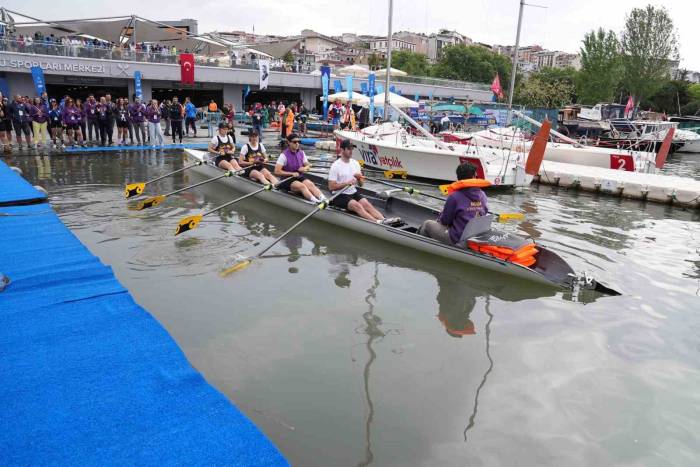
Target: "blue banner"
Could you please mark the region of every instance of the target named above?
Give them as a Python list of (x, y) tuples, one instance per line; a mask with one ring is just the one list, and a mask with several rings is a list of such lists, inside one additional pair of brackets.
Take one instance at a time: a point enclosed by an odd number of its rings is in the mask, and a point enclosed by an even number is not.
[(39, 66), (31, 66), (31, 73), (37, 95), (40, 96), (46, 91), (46, 88), (44, 76), (42, 68)]
[(348, 96), (349, 101), (350, 100), (352, 99), (353, 87), (353, 77), (354, 76), (350, 75), (346, 77), (346, 84)]
[(369, 124), (371, 125), (374, 120), (374, 103), (375, 87), (375, 83), (376, 77), (374, 72), (370, 72), (368, 76), (368, 89), (370, 101), (369, 106)]
[(329, 66), (321, 66), (320, 69), (321, 73), (321, 77), (323, 96), (323, 119), (326, 120), (328, 116), (328, 98), (329, 90), (330, 76), (331, 70)]
[(362, 82), (361, 85), (361, 90), (362, 94), (367, 95), (368, 95), (368, 83), (366, 82)]
[(336, 79), (335, 81), (334, 79), (334, 91), (335, 93), (339, 93), (342, 92), (342, 84), (341, 80)]
[(135, 95), (140, 99), (144, 98), (143, 97), (142, 91), (141, 76), (141, 72), (139, 71), (135, 71), (134, 73), (134, 77)]

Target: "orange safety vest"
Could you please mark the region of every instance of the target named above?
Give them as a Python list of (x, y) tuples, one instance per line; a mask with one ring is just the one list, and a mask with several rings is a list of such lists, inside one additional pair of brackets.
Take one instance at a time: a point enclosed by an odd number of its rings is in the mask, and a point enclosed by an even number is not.
[(459, 180), (448, 185), (447, 190), (449, 194), (462, 189), (467, 188), (483, 188), (491, 186), (492, 184), (490, 181), (483, 179), (472, 178), (474, 179), (467, 179)]
[(285, 124), (286, 136), (292, 133), (294, 126), (294, 118), (295, 116), (292, 110), (288, 110), (287, 116), (286, 117)]

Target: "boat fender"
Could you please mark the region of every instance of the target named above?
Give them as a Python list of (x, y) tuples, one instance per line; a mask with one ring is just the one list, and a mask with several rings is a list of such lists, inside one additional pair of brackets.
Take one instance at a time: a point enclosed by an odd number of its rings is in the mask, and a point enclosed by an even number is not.
[(467, 179), (459, 180), (450, 184), (440, 186), (440, 190), (445, 194), (450, 194), (456, 191), (467, 188), (483, 188), (491, 186), (493, 184), (489, 181), (484, 179), (472, 178), (474, 179)]

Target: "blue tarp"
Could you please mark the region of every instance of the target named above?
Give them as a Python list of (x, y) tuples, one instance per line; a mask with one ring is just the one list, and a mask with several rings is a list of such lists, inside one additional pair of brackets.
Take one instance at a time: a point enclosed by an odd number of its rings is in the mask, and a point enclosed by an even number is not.
[(35, 202), (41, 202), (46, 200), (46, 194), (38, 190), (21, 177), (19, 176), (3, 162), (0, 160), (0, 206), (27, 204)]
[(0, 208), (0, 271), (13, 280), (0, 295), (0, 457), (3, 465), (197, 465), (282, 466), (288, 463), (266, 437), (220, 393), (210, 386), (190, 365), (174, 341), (153, 317), (138, 305), (114, 277), (111, 270), (90, 253), (62, 223), (48, 203)]

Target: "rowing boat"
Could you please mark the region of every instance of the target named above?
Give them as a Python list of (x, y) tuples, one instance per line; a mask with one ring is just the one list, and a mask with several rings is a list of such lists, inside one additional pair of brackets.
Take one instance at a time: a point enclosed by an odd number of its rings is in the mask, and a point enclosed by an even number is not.
[[(400, 217), (406, 224), (399, 227), (380, 224), (363, 219), (346, 211), (330, 207), (320, 211), (315, 218), (334, 225), (406, 247), (464, 263), (517, 277), (549, 286), (570, 289), (577, 283), (577, 275), (567, 262), (550, 249), (538, 244), (537, 261), (533, 266), (527, 267), (466, 249), (444, 244), (416, 233), (419, 226), (427, 219), (435, 219), (439, 214), (438, 210), (393, 196), (393, 193), (402, 190), (390, 190), (383, 192), (378, 192), (365, 187), (358, 187), (358, 191), (387, 217)], [(271, 190), (255, 195), (262, 201), (305, 215), (314, 210), (317, 206), (296, 195), (281, 191)], [(210, 163), (206, 152), (197, 150), (185, 149), (187, 163), (204, 162), (190, 170), (209, 178), (219, 175), (224, 172)], [(218, 181), (243, 194), (247, 194), (260, 189), (260, 184), (240, 176), (223, 177)], [(306, 174), (308, 178), (325, 190), (327, 180), (318, 175)], [(602, 291), (610, 290), (589, 281), (588, 285)]]

